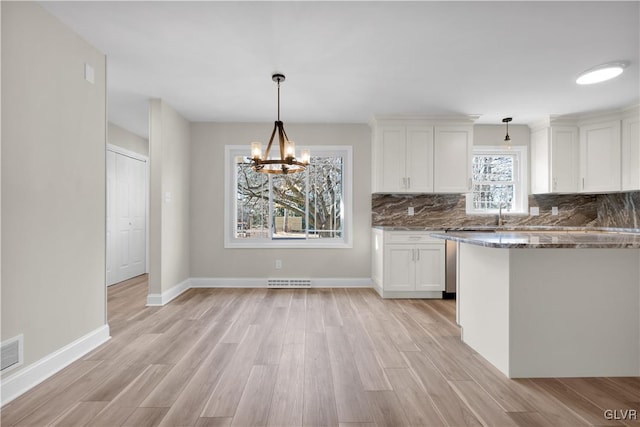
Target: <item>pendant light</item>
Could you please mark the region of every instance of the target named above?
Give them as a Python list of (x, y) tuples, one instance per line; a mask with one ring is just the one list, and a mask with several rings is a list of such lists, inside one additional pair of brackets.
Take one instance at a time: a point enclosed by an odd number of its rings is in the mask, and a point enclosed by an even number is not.
[[(265, 152), (263, 157), (262, 150), (262, 144), (259, 142), (251, 142), (251, 157), (250, 159), (253, 163), (253, 169), (258, 172), (274, 174), (289, 174), (304, 171), (308, 165), (310, 160), (310, 154), (309, 150), (303, 150), (299, 161), (295, 157), (295, 143), (289, 140), (284, 128), (283, 123), (280, 119), (280, 83), (285, 80), (284, 74), (274, 74), (271, 79), (277, 83), (277, 119), (274, 124), (274, 127)], [(272, 146), (276, 133), (278, 134), (279, 148), (279, 158), (273, 159), (269, 157), (271, 153)]]
[(502, 122), (506, 124), (506, 134), (504, 140), (507, 144), (507, 148), (510, 149), (511, 147), (511, 142), (510, 144), (511, 139), (509, 135), (508, 126), (512, 119), (511, 117), (507, 117), (502, 119)]

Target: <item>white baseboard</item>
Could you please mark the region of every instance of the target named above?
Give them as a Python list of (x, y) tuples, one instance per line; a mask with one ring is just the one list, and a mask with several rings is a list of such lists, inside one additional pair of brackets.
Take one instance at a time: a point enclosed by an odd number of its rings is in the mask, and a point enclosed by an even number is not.
[(312, 280), (312, 287), (323, 288), (371, 288), (373, 285), (373, 281), (369, 278), (317, 278)]
[[(226, 278), (204, 277), (198, 277), (196, 278), (190, 278), (180, 283), (161, 294), (149, 294), (147, 297), (147, 306), (162, 306), (174, 299), (187, 290), (193, 288), (267, 288), (267, 278)], [(311, 280), (311, 287), (316, 288), (369, 288), (373, 286), (372, 278), (317, 278)]]
[[(189, 279), (191, 288), (267, 288), (267, 278), (207, 278), (200, 277)], [(367, 288), (371, 287), (373, 283), (370, 278), (311, 278), (311, 287), (316, 288)]]
[(378, 293), (380, 297), (383, 297), (383, 288), (378, 283), (374, 281), (372, 286), (374, 290)]
[(5, 405), (48, 378), (97, 347), (110, 339), (109, 329), (109, 325), (103, 325), (91, 332), (22, 369), (0, 381), (0, 392), (1, 406)]
[(177, 297), (184, 292), (190, 288), (190, 279), (187, 279), (182, 282), (174, 286), (161, 294), (148, 294), (147, 299), (147, 306), (162, 306), (166, 304)]

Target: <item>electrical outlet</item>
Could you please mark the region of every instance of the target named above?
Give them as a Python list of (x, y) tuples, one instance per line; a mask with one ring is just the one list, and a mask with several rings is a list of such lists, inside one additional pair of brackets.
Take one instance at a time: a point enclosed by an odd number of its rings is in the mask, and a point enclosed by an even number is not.
[(276, 260), (275, 261), (275, 268), (278, 269), (282, 269), (282, 260), (278, 259)]
[(415, 210), (414, 212), (414, 207), (408, 207), (408, 216), (414, 216)]
[(530, 215), (533, 216), (539, 216), (539, 207), (530, 207)]
[(553, 206), (551, 210), (551, 214), (554, 216), (555, 216), (559, 215), (559, 211), (557, 206)]
[(95, 71), (93, 67), (89, 64), (85, 63), (84, 77), (86, 81), (92, 84), (96, 83), (95, 82)]

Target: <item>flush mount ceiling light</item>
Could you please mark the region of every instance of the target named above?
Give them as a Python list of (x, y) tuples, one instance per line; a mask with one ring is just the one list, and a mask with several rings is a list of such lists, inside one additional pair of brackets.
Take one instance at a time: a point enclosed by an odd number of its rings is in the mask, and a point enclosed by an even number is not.
[[(274, 174), (289, 174), (304, 171), (308, 165), (310, 160), (310, 154), (309, 150), (303, 150), (299, 161), (295, 157), (295, 143), (289, 140), (284, 128), (283, 123), (280, 119), (280, 83), (285, 80), (284, 74), (274, 74), (271, 79), (277, 83), (277, 120), (275, 121), (273, 130), (263, 157), (262, 152), (262, 144), (259, 142), (251, 142), (251, 159), (253, 163), (253, 169), (258, 172)], [(269, 157), (271, 153), (272, 144), (277, 131), (279, 143), (279, 158), (273, 159)]]
[(582, 85), (587, 85), (606, 81), (614, 78), (620, 75), (624, 70), (628, 64), (623, 61), (617, 61), (599, 65), (585, 71), (576, 79), (576, 83)]

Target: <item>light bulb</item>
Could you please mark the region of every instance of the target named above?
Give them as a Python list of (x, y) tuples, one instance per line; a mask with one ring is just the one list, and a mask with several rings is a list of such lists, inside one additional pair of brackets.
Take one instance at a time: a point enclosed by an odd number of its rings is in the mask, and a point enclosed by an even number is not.
[(252, 142), (251, 145), (251, 155), (254, 160), (260, 160), (262, 156), (262, 144), (259, 142)]
[(310, 162), (310, 150), (306, 149), (301, 151), (301, 162), (308, 165)]
[(295, 158), (295, 143), (292, 141), (288, 141), (285, 145), (285, 158), (290, 159), (291, 157), (291, 159)]

